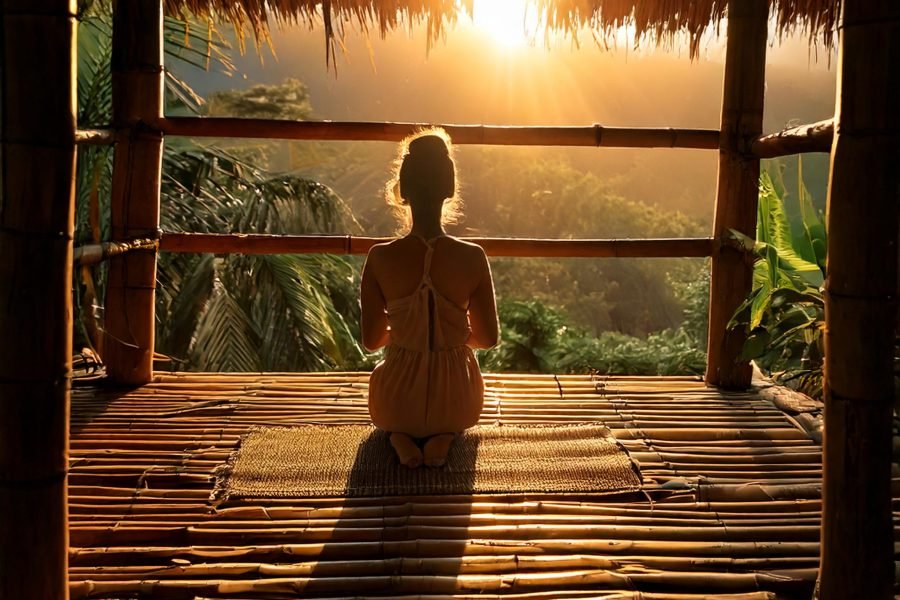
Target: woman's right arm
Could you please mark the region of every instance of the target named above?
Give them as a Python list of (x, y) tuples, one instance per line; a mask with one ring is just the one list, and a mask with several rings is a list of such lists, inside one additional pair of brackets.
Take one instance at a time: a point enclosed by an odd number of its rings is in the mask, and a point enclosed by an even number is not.
[(361, 278), (360, 299), (361, 329), (363, 346), (369, 351), (374, 351), (386, 345), (389, 340), (389, 332), (386, 311), (386, 302), (373, 272), (372, 259), (372, 252), (370, 252), (364, 265)]
[(489, 263), (483, 249), (479, 248), (480, 254), (479, 259), (482, 276), (479, 283), (469, 301), (469, 321), (471, 333), (467, 344), (473, 348), (487, 349), (496, 345), (499, 340), (499, 327), (493, 282)]

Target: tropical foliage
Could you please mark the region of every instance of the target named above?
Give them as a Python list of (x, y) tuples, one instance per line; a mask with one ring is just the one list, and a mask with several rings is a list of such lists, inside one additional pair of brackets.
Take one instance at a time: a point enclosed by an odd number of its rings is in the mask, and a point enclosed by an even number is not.
[[(626, 198), (613, 191), (609, 182), (560, 159), (536, 158), (526, 149), (520, 153), (481, 151), (461, 163), (467, 211), (468, 222), (477, 227), (476, 234), (525, 237), (598, 238), (686, 237), (706, 235), (707, 230), (701, 223), (680, 213)], [(604, 332), (613, 331), (639, 337), (679, 325), (682, 318), (682, 306), (673, 285), (694, 281), (703, 261), (688, 259), (503, 259), (492, 261), (496, 288), (502, 297), (524, 300), (536, 299), (548, 305), (560, 307), (578, 327), (598, 336)]]
[[(811, 395), (820, 396), (822, 387), (824, 304), (822, 289), (825, 273), (826, 234), (822, 216), (816, 211), (803, 183), (801, 167), (796, 198), (786, 192), (778, 177), (765, 173), (761, 176), (757, 233), (756, 242), (734, 231), (735, 238), (758, 256), (754, 266), (753, 290), (737, 312), (730, 326), (747, 328), (748, 336), (743, 353), (744, 358), (754, 360), (779, 382), (792, 385)], [(787, 216), (790, 209), (799, 216), (794, 225)]]
[[(352, 262), (337, 257), (288, 255), (264, 257), (162, 254), (159, 261), (157, 304), (157, 349), (175, 358), (178, 367), (206, 370), (308, 370), (361, 366), (366, 362), (357, 341), (356, 268)], [(161, 224), (165, 230), (203, 232), (295, 233), (348, 231), (354, 223), (342, 201), (329, 188), (299, 175), (269, 173), (265, 168), (267, 149), (259, 145), (226, 148), (189, 142), (167, 143), (163, 164)], [(103, 126), (111, 120), (111, 24), (107, 3), (97, 2), (82, 5), (79, 33), (79, 126)], [(77, 225), (78, 244), (107, 239), (112, 151), (107, 148), (80, 149), (78, 180)], [(166, 18), (165, 56), (195, 68), (229, 67), (227, 43), (210, 28)], [(301, 84), (291, 81), (287, 84), (216, 96), (216, 110), (240, 117), (242, 109), (255, 114), (275, 105), (292, 118), (309, 112), (309, 101)], [(77, 283), (82, 318), (77, 343), (95, 342), (102, 326), (103, 268), (95, 272), (84, 266)], [(175, 111), (206, 112), (204, 100), (169, 70), (166, 75), (167, 98)]]
[(507, 300), (500, 301), (501, 341), (494, 349), (480, 353), (480, 362), (486, 370), (503, 372), (584, 373), (659, 375), (700, 374), (705, 368), (706, 307), (709, 290), (708, 268), (695, 284), (682, 287), (685, 319), (681, 326), (640, 337), (609, 331), (596, 335), (577, 326), (562, 312), (539, 301)]
[[(158, 350), (178, 359), (186, 367), (212, 371), (315, 370), (359, 365), (363, 358), (357, 339), (356, 268), (344, 258), (326, 255), (225, 255), (161, 254), (159, 262), (157, 311)], [(347, 230), (344, 205), (326, 186), (293, 175), (270, 175), (232, 154), (215, 148), (189, 145), (165, 154), (164, 165), (162, 226), (165, 230), (206, 231), (290, 234)]]

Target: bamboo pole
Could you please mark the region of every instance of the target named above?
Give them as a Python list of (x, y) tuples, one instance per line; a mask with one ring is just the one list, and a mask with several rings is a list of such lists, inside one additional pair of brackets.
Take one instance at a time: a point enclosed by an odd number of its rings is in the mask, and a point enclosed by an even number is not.
[[(619, 239), (580, 239), (576, 240), (556, 239), (476, 238), (465, 239), (481, 245), (490, 256), (525, 257), (700, 257), (712, 254), (713, 242), (710, 238)], [(390, 240), (386, 238), (359, 237), (346, 235), (294, 235), (169, 233), (165, 232), (160, 241), (160, 251), (176, 252), (264, 254), (292, 253), (297, 254), (319, 253), (340, 254), (366, 254), (373, 245)]]
[[(716, 207), (713, 238), (725, 240), (733, 229), (754, 238), (758, 197), (759, 159), (747, 156), (745, 150), (749, 141), (761, 135), (762, 127), (768, 9), (767, 0), (728, 0), (727, 38)], [(749, 362), (739, 360), (746, 334), (738, 329), (729, 330), (727, 326), (737, 308), (750, 292), (752, 283), (752, 266), (746, 255), (725, 244), (720, 244), (712, 258), (709, 318), (707, 384), (735, 389), (748, 387), (751, 373)]]
[(2, 191), (0, 195), (0, 382), (0, 597), (36, 600), (67, 599), (67, 553), (68, 547), (66, 478), (68, 459), (69, 388), (71, 379), (72, 307), (71, 293), (74, 222), (75, 134), (76, 123), (75, 60), (75, 0), (3, 0), (0, 18), (0, 123)]
[(78, 266), (91, 265), (96, 264), (113, 257), (137, 250), (146, 250), (150, 249), (155, 250), (158, 248), (158, 241), (153, 239), (137, 239), (135, 240), (112, 242), (105, 242), (94, 244), (89, 244), (76, 247), (73, 254), (73, 264)]
[(750, 152), (758, 158), (771, 158), (788, 155), (812, 152), (830, 152), (834, 131), (834, 123), (832, 118), (815, 123), (789, 128), (777, 133), (760, 136), (751, 142)]
[[(158, 234), (162, 145), (162, 134), (149, 128), (162, 117), (163, 103), (162, 37), (162, 9), (160, 0), (118, 0), (114, 7), (112, 71), (113, 83), (113, 125), (125, 132), (115, 148), (111, 205), (111, 234), (113, 239), (156, 238)], [(105, 311), (106, 354), (103, 358), (110, 378), (122, 383), (141, 384), (151, 380), (155, 322), (156, 251), (147, 251), (122, 255), (110, 259)]]
[(841, 32), (835, 126), (827, 210), (829, 240), (826, 287), (823, 539), (820, 596), (824, 600), (852, 597), (874, 599), (893, 598), (894, 582), (891, 488), (894, 331), (897, 312), (897, 279), (898, 205), (900, 201), (900, 59), (900, 5), (894, 0), (846, 0), (842, 5)]
[(116, 131), (110, 127), (103, 129), (97, 129), (77, 130), (75, 133), (75, 140), (78, 145), (107, 145), (114, 144), (116, 140)]
[[(719, 148), (719, 131), (704, 129), (607, 127), (599, 125), (575, 127), (555, 126), (499, 126), (446, 124), (438, 126), (446, 130), (456, 144), (566, 146), (619, 147), (651, 148), (656, 147), (714, 149)], [(260, 119), (192, 117), (167, 117), (158, 123), (165, 135), (200, 137), (226, 137), (304, 140), (358, 141), (399, 141), (421, 129), (434, 126), (426, 123), (299, 121)]]

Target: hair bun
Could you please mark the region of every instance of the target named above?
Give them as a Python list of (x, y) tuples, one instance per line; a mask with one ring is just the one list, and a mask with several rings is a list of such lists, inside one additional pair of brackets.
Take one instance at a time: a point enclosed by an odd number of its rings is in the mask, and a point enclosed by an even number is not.
[(419, 158), (434, 157), (449, 157), (449, 152), (447, 146), (443, 138), (437, 135), (425, 135), (415, 138), (410, 142), (408, 147), (409, 155)]

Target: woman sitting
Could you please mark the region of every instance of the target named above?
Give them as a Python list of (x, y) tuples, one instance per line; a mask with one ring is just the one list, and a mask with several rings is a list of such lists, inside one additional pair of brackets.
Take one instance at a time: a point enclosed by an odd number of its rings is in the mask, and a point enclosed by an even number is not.
[(410, 231), (405, 237), (371, 247), (363, 270), (361, 286), (361, 326), (364, 346), (371, 351), (386, 346), (383, 360), (375, 367), (370, 378), (368, 407), (373, 424), (390, 433), (390, 441), (402, 464), (413, 469), (423, 464), (433, 467), (443, 466), (456, 434), (478, 423), (483, 403), (484, 383), (472, 348), (489, 348), (497, 343), (499, 331), (492, 278), (486, 255), (480, 246), (446, 235), (443, 226), (458, 214), (457, 186), (449, 136), (441, 129), (418, 133), (401, 143), (397, 172), (388, 184), (388, 201), (403, 208)]

